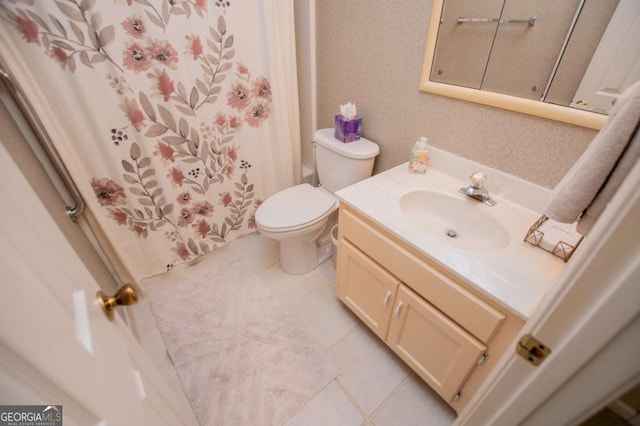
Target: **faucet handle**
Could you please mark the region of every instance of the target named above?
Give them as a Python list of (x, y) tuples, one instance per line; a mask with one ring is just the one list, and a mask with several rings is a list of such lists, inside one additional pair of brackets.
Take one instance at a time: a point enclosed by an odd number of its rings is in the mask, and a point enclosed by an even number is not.
[(477, 171), (472, 174), (469, 177), (471, 184), (474, 188), (482, 188), (484, 184), (487, 180), (487, 176), (484, 172), (478, 171)]

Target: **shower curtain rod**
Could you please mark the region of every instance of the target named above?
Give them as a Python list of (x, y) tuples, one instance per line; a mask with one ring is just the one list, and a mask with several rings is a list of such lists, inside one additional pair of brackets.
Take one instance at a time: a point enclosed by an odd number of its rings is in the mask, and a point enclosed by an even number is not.
[[(0, 68), (0, 78), (7, 89), (14, 103), (20, 111), (33, 133), (37, 142), (44, 152), (47, 158), (44, 161), (48, 160), (49, 165), (54, 169), (56, 175), (62, 183), (63, 189), (56, 185), (56, 187), (64, 200), (66, 207), (66, 213), (72, 221), (76, 222), (78, 217), (82, 214), (85, 208), (85, 203), (76, 185), (70, 175), (59, 154), (53, 144), (49, 135), (34, 110), (31, 104), (18, 85), (12, 80), (10, 76), (4, 69)], [(38, 159), (43, 163), (43, 159)], [(46, 164), (42, 164), (47, 169)], [(53, 176), (50, 176), (54, 182)]]

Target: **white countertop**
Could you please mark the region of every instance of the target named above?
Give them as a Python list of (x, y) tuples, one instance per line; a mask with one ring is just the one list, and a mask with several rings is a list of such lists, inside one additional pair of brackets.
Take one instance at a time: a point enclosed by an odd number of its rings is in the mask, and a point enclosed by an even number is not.
[[(408, 171), (408, 164), (403, 164), (336, 192), (340, 199), (411, 246), (477, 287), (480, 291), (525, 319), (529, 317), (551, 284), (555, 281), (565, 264), (562, 260), (522, 241), (528, 230), (541, 214), (550, 190), (526, 182), (518, 178), (435, 148), (430, 147), (432, 158), (427, 174), (413, 174)], [(458, 193), (458, 189), (468, 185), (468, 181), (460, 176), (468, 176), (476, 170), (483, 170), (488, 176), (486, 187), (498, 205), (491, 207), (475, 200), (469, 201), (478, 204), (469, 207), (480, 209), (498, 219), (512, 235), (507, 246), (494, 250), (464, 250), (446, 242), (446, 237), (433, 235), (420, 228), (400, 209), (399, 198), (409, 190), (424, 189), (466, 199), (464, 195)], [(446, 167), (447, 173), (441, 171)]]

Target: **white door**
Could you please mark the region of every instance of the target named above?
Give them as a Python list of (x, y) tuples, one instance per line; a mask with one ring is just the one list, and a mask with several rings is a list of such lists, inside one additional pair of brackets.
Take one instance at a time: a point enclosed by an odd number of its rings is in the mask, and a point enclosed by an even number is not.
[(0, 275), (2, 282), (0, 290), (0, 405), (62, 405), (64, 425), (182, 425), (197, 424), (191, 411), (177, 405), (175, 395), (119, 316), (109, 322), (96, 302), (97, 283), (68, 243), (4, 148), (0, 145)]
[(640, 261), (640, 163), (635, 166), (606, 209), (576, 252), (554, 286), (522, 330), (521, 335), (530, 333), (553, 350), (539, 366), (534, 367), (515, 354), (515, 348), (501, 359), (491, 376), (457, 419), (456, 425), (572, 425), (580, 423), (640, 381)]
[(589, 111), (608, 114), (612, 107), (614, 101), (629, 87), (640, 79), (640, 2), (636, 0), (621, 0), (616, 9), (584, 75), (580, 85), (577, 90), (571, 106)]

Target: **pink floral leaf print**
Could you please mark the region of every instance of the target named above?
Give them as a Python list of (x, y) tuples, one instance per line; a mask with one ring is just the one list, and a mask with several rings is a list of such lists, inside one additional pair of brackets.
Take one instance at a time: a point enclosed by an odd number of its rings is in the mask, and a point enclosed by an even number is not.
[[(52, 25), (51, 26), (41, 17), (34, 12), (18, 9), (14, 12), (7, 12), (8, 19), (13, 22), (26, 41), (44, 47), (46, 53), (63, 68), (75, 73), (78, 57), (81, 64), (93, 69), (93, 64), (108, 60), (120, 71), (122, 71), (119, 65), (113, 61), (104, 49), (105, 45), (113, 41), (109, 27), (103, 29), (100, 37), (96, 32), (94, 22), (100, 21), (98, 13), (92, 14), (90, 21), (87, 17), (88, 8), (83, 7), (84, 3), (69, 2), (69, 4), (56, 0), (55, 4), (59, 11), (67, 18), (68, 26), (71, 30), (71, 35), (59, 18), (50, 13), (47, 16)], [(92, 2), (87, 2), (87, 6), (93, 7)], [(87, 35), (91, 44), (87, 46)], [(99, 39), (102, 35), (104, 40)]]
[(189, 105), (193, 110), (197, 104), (199, 97), (198, 91), (197, 91), (196, 87), (193, 87), (191, 91), (191, 92), (189, 100)]
[(124, 29), (128, 36), (138, 39), (143, 39), (145, 35), (146, 31), (144, 22), (140, 19), (136, 17), (131, 17), (121, 22), (121, 27)]
[(204, 255), (205, 254), (209, 253), (212, 251), (204, 240), (199, 243), (200, 249)]
[(99, 36), (100, 41), (102, 46), (106, 46), (114, 41), (115, 37), (115, 30), (113, 25), (112, 25), (105, 27), (100, 31)]
[(135, 42), (127, 43), (123, 52), (123, 65), (128, 69), (136, 73), (148, 70), (152, 65), (149, 52), (139, 42)]
[(225, 40), (224, 47), (227, 48), (231, 48), (233, 45), (234, 39), (233, 35), (231, 35)]
[(170, 129), (174, 132), (177, 133), (177, 128), (175, 120), (173, 116), (169, 110), (165, 107), (161, 105), (157, 105), (158, 111), (163, 121), (167, 126)]
[(108, 58), (102, 54), (98, 53), (91, 58), (91, 63), (94, 64), (102, 62), (106, 60)]
[(188, 247), (191, 252), (196, 255), (199, 253), (198, 248), (198, 247), (193, 240), (194, 239), (189, 238), (188, 241)]
[(260, 127), (263, 123), (268, 117), (270, 112), (269, 105), (265, 100), (256, 99), (252, 104), (245, 112), (244, 118), (248, 125), (252, 127)]
[(80, 22), (84, 22), (84, 17), (77, 8), (68, 5), (58, 0), (56, 0), (55, 3), (59, 10), (70, 19)]
[(157, 86), (159, 91), (162, 95), (165, 102), (169, 100), (171, 95), (174, 91), (174, 83), (164, 69), (162, 73), (158, 79), (158, 84)]
[(98, 28), (98, 26), (92, 26), (92, 27), (88, 32), (89, 39), (91, 43), (94, 50), (97, 52), (100, 46), (100, 42), (98, 37), (98, 33), (92, 28)]
[(198, 131), (194, 128), (192, 128), (191, 131), (191, 138), (197, 146), (200, 145), (200, 137)]
[(172, 69), (175, 69), (179, 60), (178, 57), (177, 52), (167, 40), (154, 40), (146, 45), (145, 50), (146, 55), (151, 59), (159, 63)]
[(194, 61), (203, 53), (203, 47), (199, 36), (194, 34), (185, 36), (185, 38), (188, 42), (187, 51), (186, 53), (192, 55)]
[(165, 142), (170, 145), (177, 146), (184, 144), (185, 140), (185, 137), (177, 136), (166, 136), (161, 138), (162, 141)]
[(90, 10), (94, 8), (97, 2), (97, 0), (82, 0), (80, 4), (81, 4), (81, 7), (85, 10)]
[(189, 152), (192, 156), (197, 157), (198, 153), (198, 147), (195, 142), (191, 139), (186, 139), (187, 145)]
[(98, 11), (94, 13), (93, 13), (90, 18), (90, 24), (89, 26), (92, 31), (89, 31), (90, 33), (95, 31), (95, 29), (103, 27), (102, 26), (103, 21), (101, 13)]
[[(272, 95), (269, 81), (260, 75), (252, 76), (248, 68), (236, 60), (240, 47), (225, 14), (229, 1), (189, 0), (118, 0), (115, 5), (122, 9), (117, 18), (103, 19), (97, 10), (97, 0), (52, 0), (65, 6), (54, 6), (52, 14), (39, 16), (29, 11), (14, 12), (12, 28), (20, 42), (35, 44), (65, 71), (94, 69), (97, 74), (106, 65), (108, 83), (120, 97), (114, 107), (121, 109), (121, 121), (114, 133), (125, 128), (132, 138), (111, 141), (120, 153), (120, 172), (109, 178), (94, 178), (96, 199), (111, 224), (140, 238), (153, 238), (152, 242), (139, 243), (141, 247), (166, 239), (170, 252), (167, 266), (208, 253), (240, 232), (255, 228), (256, 191), (249, 162), (241, 156), (242, 131), (262, 125), (272, 112)], [(205, 32), (191, 33), (186, 28), (195, 20), (204, 23)], [(187, 74), (171, 71), (178, 68), (189, 70)], [(206, 16), (208, 7), (217, 13)], [(22, 23), (21, 29), (15, 21), (19, 17)], [(16, 8), (13, 0), (7, 8)], [(201, 21), (197, 15), (207, 17)]]
[(159, 27), (164, 29), (166, 25), (165, 24), (162, 19), (157, 13), (158, 12), (154, 10), (154, 12), (148, 10), (144, 10), (146, 15), (152, 23)]
[(71, 45), (64, 41), (60, 40), (52, 40), (49, 44), (59, 48), (70, 51), (74, 51), (74, 49)]
[(163, 1), (162, 4), (161, 17), (165, 24), (166, 26), (171, 16), (171, 14), (170, 7), (171, 9), (170, 1)]
[(133, 160), (137, 160), (141, 155), (141, 151), (137, 143), (132, 143), (130, 149), (130, 155)]
[(217, 28), (220, 34), (223, 35), (226, 33), (227, 29), (225, 20), (223, 15), (220, 15), (217, 22)]
[(66, 63), (65, 63), (71, 73), (74, 73), (76, 69), (76, 64), (75, 59), (73, 56), (69, 56), (66, 61)]
[(131, 163), (126, 160), (122, 160), (122, 164), (123, 168), (126, 172), (133, 173), (135, 172), (135, 168), (134, 167)]
[(198, 90), (205, 96), (210, 94), (212, 92), (211, 91), (202, 80), (198, 79), (195, 80), (195, 85)]
[(139, 99), (143, 109), (145, 113), (150, 120), (155, 122), (156, 120), (156, 114), (154, 109), (151, 103), (148, 98), (144, 92), (140, 92), (139, 95)]
[(164, 68), (162, 71), (156, 70), (155, 72), (147, 74), (147, 77), (156, 82), (155, 87), (156, 93), (160, 95), (165, 102), (167, 102), (171, 99), (171, 95), (174, 93), (175, 89), (174, 83)]
[(35, 13), (29, 10), (26, 11), (26, 12), (32, 20), (36, 22), (43, 30), (47, 32), (51, 32), (51, 31), (48, 25), (45, 20)]
[(185, 107), (181, 105), (175, 105), (176, 109), (177, 109), (181, 112), (186, 115), (193, 116), (195, 116), (195, 112), (191, 109), (187, 107)]
[(123, 222), (122, 212), (129, 216), (128, 222), (131, 230), (138, 235), (147, 238), (149, 229), (154, 231), (165, 223), (173, 224), (168, 216), (173, 210), (173, 204), (167, 203), (162, 195), (163, 191), (155, 177), (157, 172), (151, 167), (151, 158), (143, 156), (139, 146), (133, 142), (130, 149), (131, 162), (123, 159), (122, 164), (124, 171), (123, 178), (129, 185), (128, 190), (135, 198), (141, 209), (134, 209), (132, 213), (129, 209), (123, 208), (121, 212), (112, 212), (112, 216), (119, 224)]
[(184, 117), (180, 117), (179, 122), (179, 134), (184, 137), (188, 136), (190, 128), (188, 123), (186, 119)]
[(154, 152), (154, 155), (158, 156), (165, 162), (174, 163), (175, 159), (174, 155), (175, 151), (171, 146), (167, 144), (162, 142), (158, 142), (156, 146), (157, 146), (157, 151)]
[(137, 103), (135, 99), (129, 98), (125, 98), (123, 102), (120, 106), (120, 108), (126, 115), (129, 120), (136, 130), (136, 131), (140, 132), (146, 124), (144, 114), (140, 110)]
[[(217, 96), (221, 90), (220, 84), (225, 80), (225, 72), (232, 68), (231, 62), (222, 62), (231, 59), (234, 55), (234, 50), (229, 48), (233, 45), (233, 35), (226, 35), (226, 24), (223, 17), (220, 17), (218, 24), (219, 29), (210, 28), (212, 39), (207, 39), (207, 45), (213, 53), (194, 55), (194, 59), (199, 58), (204, 75), (202, 79), (196, 79), (195, 86), (191, 91), (188, 105), (195, 111), (201, 108), (203, 105), (216, 102)], [(202, 99), (198, 102), (199, 92), (203, 95)], [(192, 37), (187, 39), (194, 43), (195, 38)], [(185, 93), (182, 98), (186, 97)]]
[(188, 250), (183, 242), (180, 242), (176, 244), (176, 245), (173, 249), (173, 250), (177, 255), (180, 259), (184, 261), (189, 259), (190, 258), (190, 254)]
[(147, 137), (156, 137), (160, 136), (164, 134), (169, 130), (167, 127), (160, 124), (154, 124), (150, 126), (149, 127), (144, 135)]
[(239, 230), (243, 223), (248, 208), (252, 203), (251, 201), (254, 195), (253, 190), (253, 184), (248, 184), (246, 173), (241, 174), (241, 183), (236, 182), (235, 185), (236, 189), (233, 193), (233, 198), (231, 198), (230, 194), (226, 194), (226, 200), (231, 215), (225, 217), (224, 222), (221, 229), (220, 235), (223, 239), (229, 232)]
[(58, 19), (54, 16), (50, 14), (49, 13), (49, 17), (51, 21), (62, 37), (67, 38), (67, 33), (66, 29)]
[(71, 21), (69, 21), (70, 28), (71, 28), (76, 38), (80, 44), (84, 44), (85, 40), (85, 37), (83, 32), (80, 28), (75, 22)]
[(114, 181), (108, 178), (91, 178), (91, 184), (92, 188), (101, 206), (112, 206), (124, 204), (126, 196), (123, 188)]
[[(217, 243), (224, 243), (225, 241), (224, 237), (223, 236), (220, 232), (217, 224), (213, 223), (211, 227), (211, 231), (209, 233), (209, 239)], [(225, 229), (226, 231), (226, 226)]]

